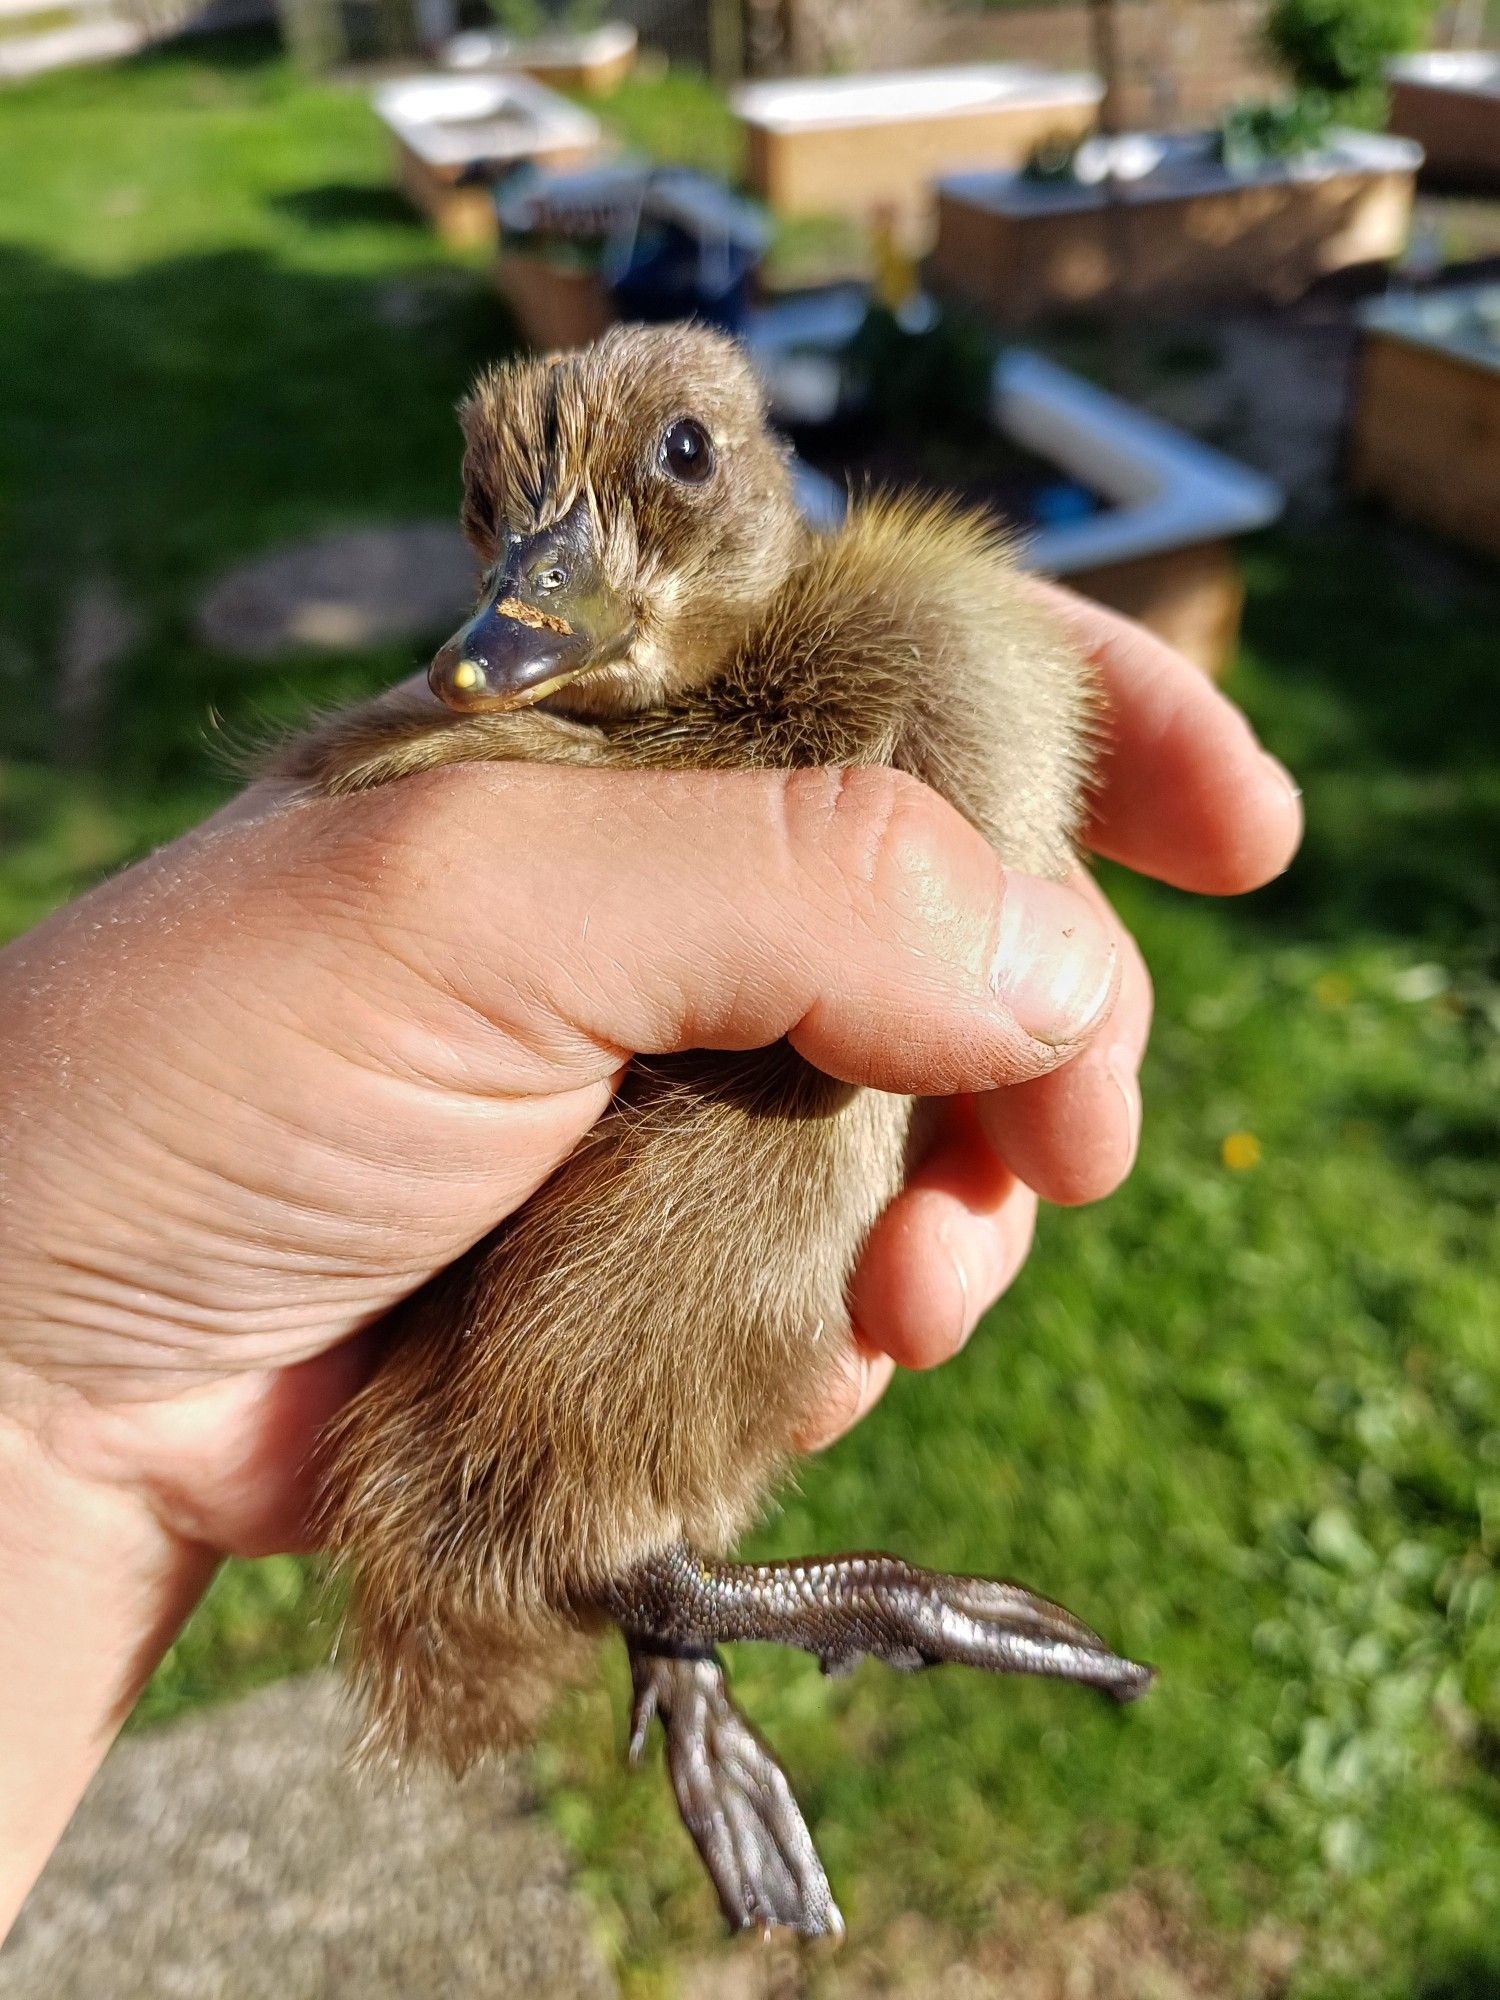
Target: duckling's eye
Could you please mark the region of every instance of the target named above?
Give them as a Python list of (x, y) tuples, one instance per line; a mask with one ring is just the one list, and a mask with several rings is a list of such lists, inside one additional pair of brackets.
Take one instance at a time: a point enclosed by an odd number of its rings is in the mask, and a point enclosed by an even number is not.
[(682, 418), (670, 425), (663, 435), (659, 449), (660, 463), (671, 476), (682, 483), (702, 484), (711, 476), (715, 468), (715, 457), (712, 443), (705, 429), (694, 419)]

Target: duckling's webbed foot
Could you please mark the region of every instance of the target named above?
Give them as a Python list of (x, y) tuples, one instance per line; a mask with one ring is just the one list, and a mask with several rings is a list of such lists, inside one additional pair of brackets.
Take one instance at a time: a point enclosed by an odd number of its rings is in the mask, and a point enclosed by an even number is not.
[(843, 1923), (809, 1832), (787, 1780), (771, 1751), (730, 1699), (721, 1662), (713, 1653), (654, 1653), (632, 1640), (630, 1654), (634, 1692), (630, 1757), (638, 1760), (653, 1716), (660, 1719), (665, 1733), (668, 1767), (681, 1816), (714, 1883), (725, 1918), (734, 1929), (784, 1927), (809, 1937), (843, 1934)]
[(1009, 1580), (943, 1575), (876, 1553), (755, 1565), (708, 1562), (681, 1545), (641, 1564), (610, 1592), (606, 1607), (635, 1645), (705, 1654), (722, 1641), (751, 1640), (792, 1645), (815, 1654), (828, 1674), (845, 1673), (866, 1656), (907, 1671), (951, 1661), (999, 1672), (1042, 1675), (1084, 1683), (1125, 1703), (1147, 1690), (1155, 1671), (1112, 1653), (1099, 1636), (1061, 1607)]
[(770, 1750), (731, 1702), (714, 1645), (737, 1640), (789, 1644), (815, 1654), (827, 1673), (845, 1673), (866, 1656), (906, 1671), (946, 1662), (1074, 1680), (1129, 1702), (1151, 1685), (1155, 1671), (1113, 1654), (1099, 1637), (1063, 1608), (1008, 1581), (933, 1573), (879, 1553), (749, 1566), (710, 1562), (681, 1545), (642, 1563), (597, 1600), (620, 1625), (629, 1646), (635, 1690), (631, 1755), (637, 1758), (654, 1715), (664, 1722), (669, 1768), (681, 1815), (712, 1877), (726, 1918), (734, 1928), (784, 1926), (809, 1936), (842, 1932), (842, 1923), (800, 1810)]

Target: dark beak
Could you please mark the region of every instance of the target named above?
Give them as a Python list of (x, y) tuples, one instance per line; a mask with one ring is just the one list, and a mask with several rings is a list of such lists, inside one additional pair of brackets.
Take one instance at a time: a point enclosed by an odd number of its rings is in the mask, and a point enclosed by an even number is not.
[(591, 519), (582, 501), (560, 521), (530, 536), (511, 538), (498, 575), (477, 614), (438, 650), (429, 671), (429, 685), (446, 706), (465, 713), (507, 710), (532, 705), (624, 651), (633, 632), (628, 613), (602, 579)]

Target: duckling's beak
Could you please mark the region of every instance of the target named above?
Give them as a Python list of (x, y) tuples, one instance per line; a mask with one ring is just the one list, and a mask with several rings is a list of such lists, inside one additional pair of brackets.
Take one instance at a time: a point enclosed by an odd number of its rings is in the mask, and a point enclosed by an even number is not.
[(429, 671), (430, 687), (447, 706), (466, 714), (528, 707), (621, 655), (633, 635), (629, 613), (603, 579), (590, 514), (581, 500), (566, 517), (531, 535), (511, 537), (481, 609), (437, 652)]

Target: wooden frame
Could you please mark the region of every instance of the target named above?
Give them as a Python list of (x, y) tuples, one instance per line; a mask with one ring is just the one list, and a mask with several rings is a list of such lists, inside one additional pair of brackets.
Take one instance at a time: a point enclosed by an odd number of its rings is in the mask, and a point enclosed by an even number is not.
[(615, 306), (597, 269), (565, 265), (550, 257), (515, 251), (503, 244), (494, 272), (496, 286), (530, 346), (541, 353), (587, 345), (605, 332), (616, 320)]
[[(1399, 515), (1500, 559), (1500, 343), (1489, 352), (1450, 344), (1423, 329), (1422, 314), (1440, 314), (1443, 302), (1463, 295), (1426, 294), (1411, 301), (1384, 301), (1365, 315), (1348, 444), (1349, 479), (1356, 492), (1383, 502)], [(1487, 288), (1500, 324), (1500, 286)]]
[(1390, 101), (1389, 130), (1420, 144), (1426, 154), (1426, 171), (1432, 180), (1461, 187), (1500, 188), (1500, 51), (1435, 51), (1399, 60), (1389, 67)]
[(508, 167), (533, 159), (557, 166), (578, 165), (594, 156), (603, 135), (596, 119), (527, 76), (508, 74), (433, 72), (396, 79), (375, 91), (374, 110), (391, 135), (398, 183), (413, 205), (430, 219), (444, 240), (463, 247), (483, 247), (496, 241), (498, 232), (492, 192), (493, 183)]
[(634, 69), (638, 47), (637, 31), (627, 23), (610, 21), (590, 30), (519, 39), (490, 30), (478, 30), (454, 36), (441, 53), (444, 64), (459, 70), (492, 70), (522, 73), (554, 89), (603, 96), (618, 86)]
[(932, 183), (942, 174), (973, 165), (1020, 165), (1043, 140), (1069, 142), (1094, 129), (1103, 91), (1093, 76), (1030, 65), (997, 64), (923, 71), (761, 83), (740, 87), (732, 100), (745, 128), (748, 186), (779, 215), (842, 214), (866, 220), (879, 208), (894, 209), (899, 226), (910, 235), (930, 234), (933, 211)]
[(1007, 324), (1104, 306), (1141, 311), (1252, 297), (1293, 299), (1330, 271), (1390, 260), (1406, 243), (1420, 150), (1402, 140), (1351, 132), (1308, 160), (1240, 178), (1207, 157), (1207, 135), (1162, 140), (1163, 168), (1137, 181), (1117, 181), (1112, 202), (1101, 187), (1029, 182), (1014, 174), (956, 176), (939, 184), (937, 242), (928, 267), (934, 288), (969, 300)]

